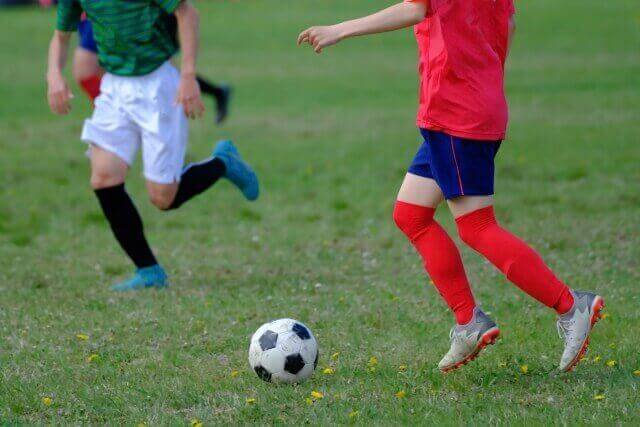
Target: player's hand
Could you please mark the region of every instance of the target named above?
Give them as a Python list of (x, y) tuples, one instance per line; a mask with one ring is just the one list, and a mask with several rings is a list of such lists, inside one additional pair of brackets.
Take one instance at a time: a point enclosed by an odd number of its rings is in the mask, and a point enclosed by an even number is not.
[(331, 26), (319, 26), (311, 27), (305, 30), (298, 36), (297, 43), (299, 46), (303, 43), (307, 43), (312, 46), (316, 53), (322, 53), (323, 48), (334, 45), (342, 40), (342, 36), (336, 24)]
[(202, 116), (205, 109), (203, 102), (202, 103), (200, 88), (195, 76), (182, 75), (180, 81), (176, 102), (178, 104), (182, 105), (186, 116), (191, 119), (198, 118)]
[(48, 94), (47, 92), (49, 106), (52, 112), (59, 115), (67, 115), (71, 109), (70, 100), (74, 97), (67, 85), (65, 79), (61, 76), (56, 76), (48, 79)]

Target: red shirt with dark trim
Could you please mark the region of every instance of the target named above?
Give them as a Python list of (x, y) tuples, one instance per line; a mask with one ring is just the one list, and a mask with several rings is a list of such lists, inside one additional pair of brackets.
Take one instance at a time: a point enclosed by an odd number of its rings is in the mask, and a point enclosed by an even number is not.
[(419, 53), (420, 103), (417, 115), (417, 125), (422, 128), (443, 132), (458, 137), (477, 140), (492, 141), (504, 139), (508, 120), (508, 107), (504, 90), (504, 65), (507, 53), (509, 20), (515, 12), (513, 0), (405, 0), (410, 1), (424, 1), (430, 4), (426, 19), (414, 27)]

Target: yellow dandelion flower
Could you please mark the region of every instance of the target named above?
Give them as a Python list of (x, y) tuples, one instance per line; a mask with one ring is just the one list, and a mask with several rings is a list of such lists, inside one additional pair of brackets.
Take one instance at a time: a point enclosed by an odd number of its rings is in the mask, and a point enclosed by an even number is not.
[(203, 425), (201, 421), (197, 419), (193, 419), (190, 421), (190, 425), (193, 427), (202, 427)]
[(635, 376), (640, 376), (640, 369), (636, 370), (634, 370), (633, 373)]
[(529, 370), (528, 365), (525, 364), (520, 366), (520, 370), (523, 374), (527, 374)]
[(311, 392), (311, 397), (314, 399), (322, 399), (324, 396), (322, 392), (316, 391), (315, 390)]
[(378, 360), (376, 356), (372, 356), (369, 360), (368, 365), (371, 367), (376, 366), (378, 364)]
[(332, 360), (336, 360), (339, 357), (340, 353), (341, 352), (336, 352), (334, 353), (330, 356)]
[(610, 315), (609, 313), (604, 313), (601, 315), (601, 319), (603, 320), (611, 316)]
[(396, 392), (395, 395), (396, 397), (400, 399), (400, 398), (404, 398), (406, 396), (406, 392), (403, 390)]
[(52, 398), (48, 397), (43, 397), (42, 399), (42, 403), (46, 406), (51, 406), (53, 402)]
[(594, 400), (601, 400), (605, 399), (605, 395), (603, 394), (599, 394), (594, 396)]
[(308, 405), (312, 405), (313, 404), (313, 400), (311, 398), (307, 397), (306, 396), (305, 401)]
[(606, 364), (608, 367), (612, 367), (616, 366), (616, 363), (618, 363), (614, 360), (610, 360), (606, 362)]
[(323, 374), (328, 375), (333, 375), (335, 372), (334, 368), (328, 367), (323, 370)]
[(598, 362), (601, 360), (601, 356), (595, 356), (593, 360), (593, 361), (597, 363)]
[(230, 372), (230, 376), (233, 378), (237, 377), (239, 375), (239, 371), (234, 369)]
[(254, 398), (247, 398), (246, 401), (247, 404), (254, 404), (256, 403), (256, 399)]
[(348, 415), (349, 418), (354, 418), (358, 416), (359, 415), (359, 411), (355, 410), (356, 411), (351, 411)]
[(89, 337), (88, 335), (79, 333), (80, 334), (76, 334), (76, 337), (78, 340), (85, 341), (89, 339)]
[(86, 359), (87, 362), (90, 363), (96, 361), (98, 358), (99, 360), (99, 355), (97, 354), (90, 354)]
[(400, 365), (398, 368), (398, 372), (406, 372), (407, 368), (407, 366), (405, 365)]

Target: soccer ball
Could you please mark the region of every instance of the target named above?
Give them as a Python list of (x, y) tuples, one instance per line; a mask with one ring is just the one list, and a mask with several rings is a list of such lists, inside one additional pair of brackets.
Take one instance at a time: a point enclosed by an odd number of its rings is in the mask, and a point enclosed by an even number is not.
[(317, 342), (309, 328), (300, 322), (292, 319), (280, 319), (263, 324), (252, 336), (249, 349), (249, 362), (251, 367), (262, 380), (287, 383), (295, 383), (304, 381), (312, 375), (317, 365), (319, 354)]

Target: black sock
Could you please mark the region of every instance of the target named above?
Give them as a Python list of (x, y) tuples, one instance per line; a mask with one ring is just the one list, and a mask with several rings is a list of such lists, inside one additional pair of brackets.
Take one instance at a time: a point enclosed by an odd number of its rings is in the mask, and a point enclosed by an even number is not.
[(186, 167), (181, 177), (180, 183), (174, 200), (169, 209), (177, 209), (187, 201), (211, 187), (219, 178), (223, 176), (226, 170), (224, 162), (217, 158), (212, 158), (202, 162), (192, 164)]
[(218, 86), (211, 82), (200, 76), (196, 76), (199, 85), (202, 93), (212, 96), (216, 99), (217, 102), (220, 102), (224, 94), (224, 90)]
[(138, 268), (148, 267), (157, 264), (157, 262), (149, 246), (144, 234), (142, 219), (131, 199), (125, 190), (124, 183), (116, 186), (95, 190), (95, 194), (117, 240), (122, 248)]

